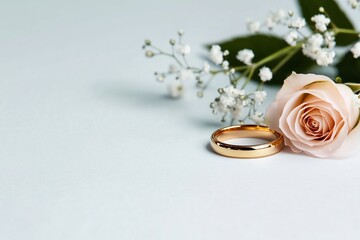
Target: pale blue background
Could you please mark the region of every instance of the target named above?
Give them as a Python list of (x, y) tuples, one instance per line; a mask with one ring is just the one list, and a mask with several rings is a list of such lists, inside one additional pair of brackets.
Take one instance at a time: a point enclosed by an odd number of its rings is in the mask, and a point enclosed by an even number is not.
[[(202, 44), (216, 41), (245, 32), (244, 22), (246, 18), (261, 18), (271, 9), (293, 9), (295, 5), (293, 1), (231, 1), (167, 1), (55, 0), (9, 1), (1, 0), (0, 5), (0, 239), (9, 240), (95, 239), (148, 240), (220, 239), (229, 240), (249, 239), (298, 240), (358, 240), (360, 235), (360, 161), (354, 157), (344, 160), (324, 160), (293, 154), (287, 150), (271, 157), (255, 160), (237, 160), (218, 156), (207, 149), (209, 135), (221, 125), (212, 115), (208, 107), (209, 103), (215, 96), (215, 90), (209, 91), (203, 100), (198, 100), (190, 86), (185, 99), (177, 102), (165, 98), (165, 86), (154, 81), (153, 71), (167, 67), (167, 60), (145, 59), (141, 50), (142, 41), (147, 37), (164, 46), (180, 27), (187, 31), (186, 41), (193, 46), (194, 60), (203, 52)], [(360, 12), (352, 12), (354, 19), (359, 19)]]

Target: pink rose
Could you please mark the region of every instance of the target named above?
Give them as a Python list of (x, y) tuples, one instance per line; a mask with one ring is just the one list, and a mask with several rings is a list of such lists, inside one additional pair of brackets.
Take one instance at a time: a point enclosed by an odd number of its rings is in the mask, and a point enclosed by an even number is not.
[(349, 155), (355, 151), (360, 144), (359, 106), (357, 97), (350, 88), (343, 84), (336, 84), (328, 77), (320, 75), (308, 74), (298, 74), (294, 73), (285, 80), (284, 84), (278, 93), (275, 100), (268, 109), (266, 116), (266, 120), (269, 126), (283, 133), (285, 140), (285, 144), (289, 146), (295, 152), (304, 152), (310, 155), (323, 158), (328, 157), (343, 157)]

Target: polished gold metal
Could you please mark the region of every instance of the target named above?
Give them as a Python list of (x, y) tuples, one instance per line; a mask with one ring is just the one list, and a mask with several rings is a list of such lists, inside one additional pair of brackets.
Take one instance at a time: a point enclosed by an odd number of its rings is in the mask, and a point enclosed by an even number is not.
[[(284, 144), (284, 139), (282, 134), (265, 126), (253, 125), (239, 125), (235, 126), (232, 126), (219, 129), (214, 132), (211, 137), (211, 146), (213, 150), (219, 154), (230, 157), (241, 158), (258, 158), (267, 156), (272, 155), (278, 152), (283, 148)], [(269, 140), (270, 142), (262, 144), (254, 145), (234, 145), (223, 142), (224, 141), (239, 138), (255, 138)]]

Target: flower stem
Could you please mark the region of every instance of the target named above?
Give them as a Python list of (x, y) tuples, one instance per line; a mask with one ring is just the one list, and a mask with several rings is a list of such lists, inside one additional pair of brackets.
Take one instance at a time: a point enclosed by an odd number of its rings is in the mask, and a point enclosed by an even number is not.
[(300, 49), (301, 48), (295, 48), (295, 49), (287, 54), (287, 56), (282, 59), (272, 70), (273, 73), (275, 73), (289, 61)]
[(359, 35), (360, 33), (360, 32), (355, 31), (357, 30), (349, 29), (340, 28), (334, 27), (336, 28), (333, 28), (335, 34), (340, 34), (338, 33), (353, 35)]
[(249, 71), (249, 73), (242, 87), (241, 86), (241, 90), (242, 88), (243, 90), (250, 81), (251, 80), (255, 70), (257, 67), (255, 65), (251, 65)]
[(168, 53), (153, 45), (150, 45), (150, 47), (151, 47), (156, 50), (157, 50), (159, 55), (162, 55), (167, 56), (173, 58), (182, 68), (183, 66), (183, 65), (179, 59), (177, 58), (174, 52), (174, 48), (172, 46), (172, 53)]
[(255, 68), (259, 67), (264, 64), (276, 59), (286, 54), (293, 49), (299, 48), (301, 46), (302, 42), (301, 42), (294, 46), (289, 46), (285, 47), (282, 49), (266, 57), (254, 64)]

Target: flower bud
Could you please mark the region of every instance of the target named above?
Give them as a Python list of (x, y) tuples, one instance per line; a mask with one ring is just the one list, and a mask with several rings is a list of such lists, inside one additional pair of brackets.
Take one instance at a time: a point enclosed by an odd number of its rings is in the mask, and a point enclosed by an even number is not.
[(154, 55), (155, 55), (153, 51), (146, 51), (145, 53), (146, 57), (150, 57), (148, 58), (154, 57)]
[(160, 82), (164, 82), (165, 78), (163, 75), (158, 75), (156, 78), (157, 81)]
[(169, 41), (170, 45), (174, 46), (176, 43), (177, 42), (173, 39), (170, 39)]
[(147, 46), (151, 45), (151, 41), (147, 39), (145, 41), (145, 45)]
[(340, 77), (336, 77), (335, 82), (338, 83), (343, 83), (342, 78)]

